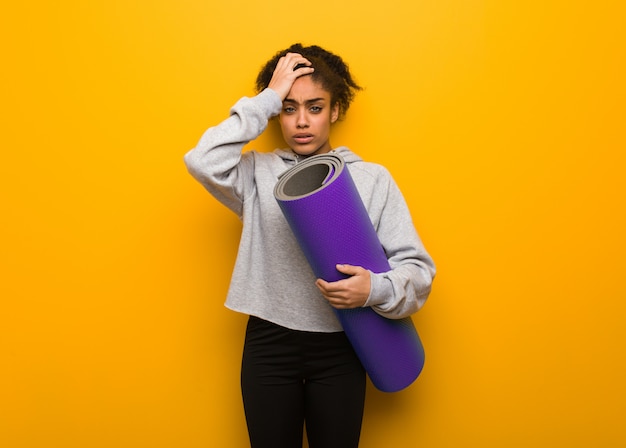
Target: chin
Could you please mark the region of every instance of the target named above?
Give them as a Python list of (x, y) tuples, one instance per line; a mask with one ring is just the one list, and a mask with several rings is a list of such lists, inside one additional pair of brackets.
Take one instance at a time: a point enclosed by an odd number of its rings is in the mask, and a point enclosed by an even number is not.
[(328, 152), (332, 150), (332, 148), (325, 149), (324, 147), (296, 147), (291, 149), (297, 154), (303, 156), (308, 156), (320, 154)]
[(308, 149), (306, 148), (292, 148), (293, 151), (297, 154), (303, 156), (308, 156), (316, 154), (318, 152), (319, 148)]

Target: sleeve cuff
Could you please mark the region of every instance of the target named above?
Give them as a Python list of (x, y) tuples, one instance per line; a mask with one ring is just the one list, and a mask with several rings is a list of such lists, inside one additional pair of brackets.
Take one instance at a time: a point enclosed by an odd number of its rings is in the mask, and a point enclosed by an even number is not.
[(257, 97), (260, 101), (261, 107), (267, 112), (269, 116), (274, 116), (279, 114), (282, 108), (282, 101), (279, 95), (273, 89), (267, 88), (257, 95)]
[(384, 274), (377, 274), (370, 271), (370, 293), (368, 298), (363, 306), (366, 307), (370, 307), (384, 304), (387, 300), (391, 293), (390, 289), (391, 287), (390, 282), (386, 281)]

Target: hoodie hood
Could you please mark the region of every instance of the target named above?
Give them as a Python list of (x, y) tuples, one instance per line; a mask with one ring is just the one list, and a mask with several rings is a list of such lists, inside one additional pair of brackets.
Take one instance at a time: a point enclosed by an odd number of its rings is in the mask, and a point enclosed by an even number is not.
[[(340, 146), (329, 152), (334, 153), (339, 155), (344, 159), (347, 164), (355, 162), (362, 161), (362, 158), (348, 148), (344, 146)], [(306, 158), (295, 153), (289, 149), (276, 149), (274, 153), (284, 160), (290, 162), (294, 164)]]

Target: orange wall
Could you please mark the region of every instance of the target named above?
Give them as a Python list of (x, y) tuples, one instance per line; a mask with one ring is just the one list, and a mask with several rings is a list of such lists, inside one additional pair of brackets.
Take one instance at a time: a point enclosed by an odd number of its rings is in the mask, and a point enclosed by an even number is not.
[[(147, 448), (240, 447), (247, 443), (239, 396), (238, 371), (245, 318), (222, 307), (237, 244), (240, 223), (187, 175), (181, 158), (208, 126), (222, 119), (239, 96), (251, 94), (256, 70), (275, 51), (297, 41), (320, 44), (343, 55), (366, 90), (359, 95), (345, 122), (339, 124), (331, 140), (389, 167), (406, 195), (418, 228), (440, 271), (430, 301), (415, 319), (427, 351), (426, 369), (414, 385), (399, 394), (369, 393), (362, 447), (612, 447), (626, 445), (622, 420), (626, 410), (624, 238), (626, 80), (623, 2), (503, 1), (458, 0), (369, 3), (320, 0), (313, 3), (239, 1), (65, 1), (11, 3), (0, 16), (1, 149), (2, 230), (0, 237), (0, 447)], [(254, 146), (268, 150), (280, 142), (273, 127)]]

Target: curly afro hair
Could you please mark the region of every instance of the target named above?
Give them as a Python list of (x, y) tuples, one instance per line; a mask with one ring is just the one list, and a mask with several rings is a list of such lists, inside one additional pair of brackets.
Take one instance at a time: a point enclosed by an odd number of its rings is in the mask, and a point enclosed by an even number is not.
[(256, 80), (256, 91), (260, 92), (267, 88), (280, 58), (289, 53), (296, 53), (300, 54), (310, 61), (315, 70), (310, 76), (331, 94), (331, 103), (339, 105), (339, 113), (340, 117), (344, 116), (356, 92), (363, 89), (354, 80), (349, 71), (348, 65), (338, 56), (318, 46), (304, 46), (300, 43), (296, 43), (285, 49), (276, 53), (261, 69)]

